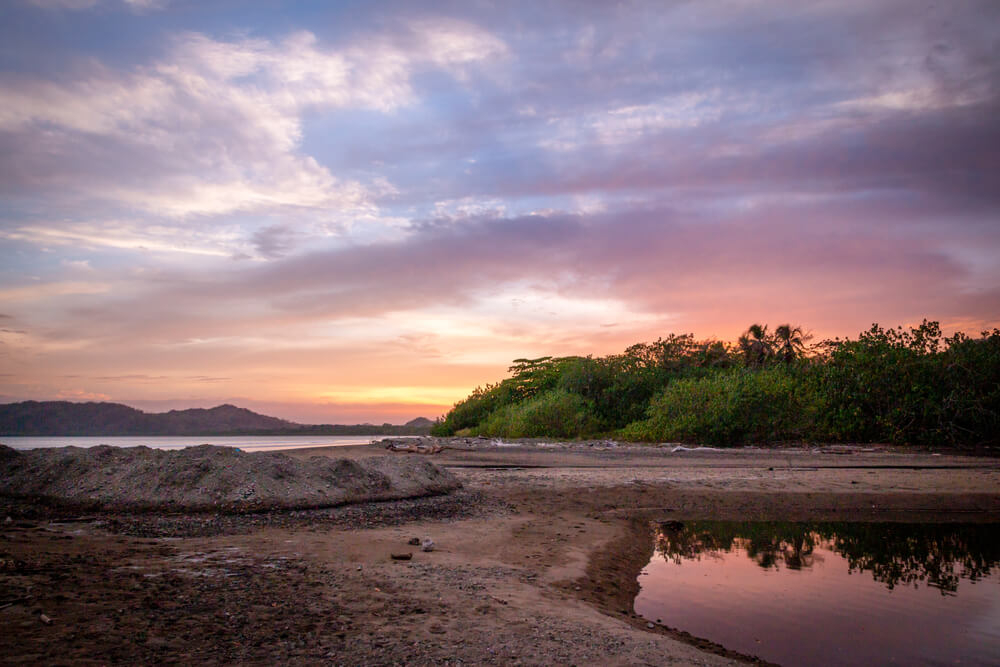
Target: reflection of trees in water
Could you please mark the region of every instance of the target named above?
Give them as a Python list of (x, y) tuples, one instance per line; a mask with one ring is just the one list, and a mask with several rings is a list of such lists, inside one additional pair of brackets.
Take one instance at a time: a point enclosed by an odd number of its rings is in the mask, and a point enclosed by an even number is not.
[(797, 533), (786, 540), (769, 537), (759, 540), (737, 538), (736, 546), (744, 549), (749, 557), (757, 562), (761, 567), (778, 569), (779, 563), (783, 563), (789, 569), (796, 570), (811, 567), (813, 563), (813, 550), (816, 545), (816, 533)]
[(892, 589), (897, 585), (924, 582), (946, 594), (956, 592), (960, 578), (976, 581), (988, 576), (1000, 561), (1000, 533), (995, 525), (983, 524), (815, 523), (766, 522), (668, 522), (659, 527), (656, 537), (656, 551), (666, 559), (680, 564), (685, 560), (700, 560), (702, 556), (721, 557), (722, 553), (741, 550), (763, 568), (805, 569), (813, 565), (815, 547), (822, 547), (838, 553), (848, 561), (850, 572), (869, 571), (874, 579)]

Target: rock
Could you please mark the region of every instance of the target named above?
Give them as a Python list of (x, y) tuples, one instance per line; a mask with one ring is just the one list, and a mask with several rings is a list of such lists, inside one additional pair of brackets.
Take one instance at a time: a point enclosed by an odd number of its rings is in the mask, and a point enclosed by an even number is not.
[(421, 543), (421, 547), (422, 551), (426, 552), (430, 552), (434, 550), (435, 544), (433, 540), (429, 538), (425, 538)]
[(417, 537), (413, 537), (408, 540), (408, 545), (415, 546), (419, 546), (421, 543), (421, 539)]
[(651, 622), (647, 623), (647, 628), (649, 629), (653, 629), (655, 628), (655, 624)]
[(39, 615), (39, 619), (43, 624), (50, 625), (53, 623), (53, 620), (45, 614), (43, 613)]
[(391, 553), (391, 559), (393, 560), (404, 561), (411, 560), (413, 554), (409, 552), (403, 553)]

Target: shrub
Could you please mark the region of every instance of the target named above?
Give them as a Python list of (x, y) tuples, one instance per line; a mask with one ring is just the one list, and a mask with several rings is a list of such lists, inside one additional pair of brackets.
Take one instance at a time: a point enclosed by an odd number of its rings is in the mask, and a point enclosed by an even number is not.
[(819, 390), (824, 396), (827, 408), (824, 417), (824, 427), (834, 439), (850, 441), (908, 443), (939, 443), (946, 432), (943, 404), (947, 381), (942, 372), (944, 368), (940, 358), (941, 334), (937, 322), (926, 322), (908, 331), (901, 329), (883, 329), (876, 325), (860, 335), (858, 341), (836, 341), (827, 344), (830, 352), (820, 375)]
[(558, 386), (562, 390), (579, 395), (591, 403), (595, 418), (608, 430), (619, 428), (643, 417), (650, 398), (663, 388), (667, 381), (666, 373), (662, 369), (639, 365), (631, 357), (615, 356), (600, 359), (578, 358), (564, 368)]
[(516, 405), (506, 406), (490, 415), (476, 430), (483, 435), (514, 438), (525, 437), (541, 437), (574, 438), (599, 430), (599, 423), (592, 414), (592, 405), (580, 396), (565, 391), (553, 390), (542, 394)]
[(458, 402), (442, 421), (437, 422), (432, 428), (431, 433), (436, 436), (450, 436), (463, 429), (477, 426), (491, 414), (504, 406), (514, 403), (517, 397), (509, 379), (494, 385), (488, 385), (484, 388), (478, 387), (465, 399)]
[(807, 380), (808, 367), (796, 367), (753, 371), (743, 368), (719, 372), (707, 377), (674, 381), (650, 403), (647, 420), (631, 424), (621, 432), (628, 439), (694, 442), (723, 445), (799, 440), (808, 436), (819, 408), (819, 399)]

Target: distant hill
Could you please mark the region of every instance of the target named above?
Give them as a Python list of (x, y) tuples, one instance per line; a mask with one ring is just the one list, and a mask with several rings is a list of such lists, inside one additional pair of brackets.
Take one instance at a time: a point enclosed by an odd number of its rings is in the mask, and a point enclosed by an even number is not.
[(425, 418), (417, 418), (402, 426), (390, 425), (304, 425), (264, 415), (228, 404), (206, 409), (173, 410), (163, 413), (147, 413), (121, 404), (102, 402), (77, 403), (64, 401), (26, 401), (0, 405), (0, 435), (15, 436), (137, 436), (170, 435), (179, 436), (224, 435), (414, 435), (427, 434), (433, 422)]
[(292, 422), (259, 414), (246, 409), (227, 404), (208, 409), (171, 410), (165, 413), (147, 413), (121, 404), (100, 402), (77, 403), (61, 401), (28, 401), (0, 405), (0, 434), (28, 436), (216, 435), (228, 433), (243, 433), (262, 430), (294, 430), (302, 427)]

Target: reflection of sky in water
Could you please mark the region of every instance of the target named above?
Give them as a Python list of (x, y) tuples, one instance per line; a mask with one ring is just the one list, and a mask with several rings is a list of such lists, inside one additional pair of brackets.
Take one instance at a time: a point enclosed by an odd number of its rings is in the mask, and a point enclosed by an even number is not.
[[(995, 526), (937, 527), (906, 540), (902, 524), (891, 527), (870, 525), (861, 532), (874, 538), (882, 533), (882, 545), (896, 545), (896, 551), (865, 555), (865, 563), (875, 563), (882, 574), (908, 572), (912, 581), (877, 581), (870, 570), (852, 569), (847, 558), (834, 550), (836, 542), (813, 534), (814, 546), (796, 552), (791, 542), (768, 539), (766, 530), (751, 538), (733, 537), (732, 524), (726, 525), (720, 540), (707, 550), (691, 544), (692, 529), (660, 533), (659, 549), (640, 577), (642, 588), (634, 606), (640, 615), (735, 649), (784, 664), (925, 664), (960, 660), (962, 664), (995, 664), (1000, 651), (1000, 574), (996, 570)], [(953, 593), (946, 594), (919, 576), (940, 571), (933, 562), (955, 545), (965, 543), (959, 536), (967, 529), (976, 552), (968, 555), (983, 575), (977, 582), (962, 577)], [(761, 543), (775, 547), (773, 553), (761, 555)], [(954, 563), (955, 574), (969, 573), (961, 564)], [(857, 545), (865, 540), (853, 539), (855, 565), (857, 561)], [(695, 530), (709, 530), (709, 522), (700, 522)], [(929, 566), (922, 571), (918, 562), (924, 556)], [(796, 569), (802, 551), (809, 551)], [(781, 524), (786, 536), (790, 524)], [(780, 555), (772, 564), (769, 556)], [(983, 566), (993, 565), (988, 574)]]

